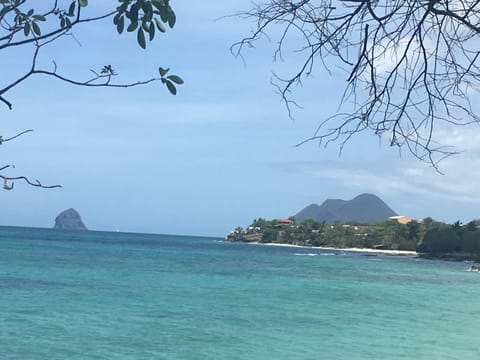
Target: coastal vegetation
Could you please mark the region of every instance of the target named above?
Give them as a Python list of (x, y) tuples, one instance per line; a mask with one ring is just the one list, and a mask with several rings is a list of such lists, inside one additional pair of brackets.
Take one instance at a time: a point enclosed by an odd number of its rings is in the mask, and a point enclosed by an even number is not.
[(448, 224), (428, 218), (401, 223), (395, 219), (378, 222), (374, 224), (365, 224), (352, 222), (344, 223), (337, 222), (332, 224), (317, 221), (310, 218), (297, 223), (294, 217), (286, 219), (280, 219), (268, 220), (261, 218), (256, 219), (244, 229), (239, 226), (226, 237), (226, 241), (235, 241), (286, 244), (305, 246), (344, 248), (365, 248), (372, 249), (416, 251), (423, 257), (465, 260), (480, 260), (480, 220), (473, 220), (465, 225), (458, 221), (453, 224)]

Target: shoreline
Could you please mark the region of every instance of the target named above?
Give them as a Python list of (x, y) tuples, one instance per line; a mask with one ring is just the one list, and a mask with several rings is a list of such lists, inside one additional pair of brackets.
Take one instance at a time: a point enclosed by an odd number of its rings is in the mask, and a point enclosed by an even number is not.
[(266, 246), (290, 247), (295, 248), (313, 249), (320, 250), (328, 250), (341, 251), (358, 252), (371, 253), (392, 255), (403, 256), (418, 256), (418, 253), (416, 251), (402, 250), (386, 250), (366, 248), (344, 248), (324, 247), (306, 246), (289, 244), (273, 243), (267, 243), (251, 242), (250, 244)]

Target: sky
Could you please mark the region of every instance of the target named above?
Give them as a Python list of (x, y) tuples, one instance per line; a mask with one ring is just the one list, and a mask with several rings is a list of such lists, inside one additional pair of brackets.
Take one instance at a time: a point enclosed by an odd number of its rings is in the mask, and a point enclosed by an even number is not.
[[(90, 78), (90, 70), (109, 64), (119, 73), (118, 83), (155, 77), (159, 66), (168, 67), (186, 81), (174, 97), (159, 83), (128, 89), (97, 89), (76, 87), (42, 76), (28, 79), (5, 94), (14, 109), (0, 108), (4, 138), (29, 128), (35, 131), (2, 145), (3, 163), (17, 166), (9, 175), (21, 174), (48, 184), (61, 184), (63, 189), (37, 189), (17, 182), (14, 191), (2, 191), (0, 225), (52, 227), (56, 216), (63, 210), (73, 207), (80, 213), (87, 227), (94, 230), (213, 236), (224, 236), (237, 226), (247, 226), (255, 217), (280, 218), (292, 216), (311, 203), (321, 203), (328, 198), (350, 199), (364, 192), (377, 194), (397, 213), (415, 218), (431, 217), (445, 222), (466, 221), (480, 217), (480, 198), (477, 183), (480, 179), (480, 131), (478, 127), (447, 128), (439, 132), (437, 140), (462, 150), (459, 154), (440, 163), (441, 174), (404, 151), (389, 147), (386, 140), (370, 134), (361, 134), (350, 140), (340, 155), (338, 143), (324, 147), (312, 142), (296, 147), (298, 143), (312, 135), (323, 118), (336, 113), (347, 76), (340, 73), (328, 74), (319, 66), (293, 95), (302, 108), (295, 110), (291, 119), (271, 82), (272, 71), (285, 75), (295, 70), (296, 55), (285, 54), (284, 61), (274, 62), (272, 50), (275, 44), (264, 39), (253, 49), (246, 49), (243, 60), (231, 55), (230, 46), (251, 32), (252, 25), (249, 20), (226, 16), (251, 7), (251, 1), (227, 0), (220, 2), (171, 1), (178, 17), (175, 28), (160, 36), (144, 50), (139, 47), (133, 34), (118, 35), (110, 20), (90, 24), (74, 31), (75, 37), (60, 38), (41, 54), (40, 62), (49, 69), (55, 60), (59, 72), (80, 80)], [(0, 60), (2, 71), (0, 86), (24, 73), (30, 64), (32, 48), (18, 48), (4, 53)], [(90, 1), (89, 11), (93, 14), (111, 3)]]

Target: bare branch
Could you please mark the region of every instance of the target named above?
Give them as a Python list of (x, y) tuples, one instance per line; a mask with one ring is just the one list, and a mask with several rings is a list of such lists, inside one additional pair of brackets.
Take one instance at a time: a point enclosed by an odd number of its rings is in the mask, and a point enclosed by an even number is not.
[(4, 183), (3, 185), (3, 189), (8, 190), (13, 190), (14, 186), (14, 181), (19, 180), (23, 181), (29, 185), (32, 186), (47, 189), (58, 188), (62, 188), (62, 186), (60, 185), (46, 185), (42, 184), (39, 180), (32, 181), (28, 178), (24, 176), (8, 177), (9, 176), (0, 175), (0, 179), (3, 179)]
[[(25, 130), (9, 138), (4, 139), (1, 135), (0, 138), (0, 145), (5, 142), (7, 142), (17, 138), (25, 134), (34, 131), (31, 129), (27, 129), (29, 130)], [(0, 171), (4, 169), (5, 168), (0, 168)], [(7, 165), (7, 167), (11, 166), (12, 165)]]
[(6, 104), (9, 109), (12, 110), (12, 105), (9, 101), (4, 98), (5, 97), (0, 96), (0, 101), (1, 101)]
[(92, 87), (102, 87), (123, 88), (136, 87), (134, 86), (145, 85), (157, 81), (161, 81), (161, 78), (153, 78), (145, 80), (122, 84), (111, 84), (110, 81), (112, 77), (118, 74), (100, 74), (93, 72), (96, 76), (88, 80), (84, 81), (78, 81), (62, 76), (58, 74), (54, 71), (38, 70), (34, 70), (31, 74), (41, 74), (51, 76), (58, 79), (70, 84), (79, 86)]
[(340, 151), (350, 138), (360, 132), (369, 131), (381, 136), (388, 136), (390, 145), (405, 148), (418, 159), (428, 162), (438, 169), (438, 160), (458, 153), (454, 149), (442, 146), (435, 141), (436, 129), (445, 126), (461, 126), (480, 123), (480, 118), (470, 102), (471, 93), (480, 90), (480, 66), (478, 62), (480, 51), (480, 0), (471, 0), (455, 3), (439, 0), (428, 0), (421, 2), (414, 0), (296, 0), (270, 0), (264, 4), (236, 16), (253, 20), (255, 27), (253, 33), (233, 45), (230, 51), (240, 57), (245, 46), (250, 46), (263, 37), (276, 38), (271, 34), (278, 34), (276, 54), (281, 54), (287, 47), (296, 46), (303, 59), (298, 68), (286, 76), (274, 75), (271, 82), (277, 87), (290, 116), (290, 106), (296, 103), (290, 98), (293, 88), (298, 85), (314, 71), (314, 61), (319, 58), (325, 69), (330, 73), (330, 66), (340, 67), (344, 70), (347, 83), (337, 114), (324, 117), (314, 135), (298, 145), (314, 140), (325, 146), (333, 142), (340, 142)]
[[(28, 177), (24, 176), (9, 176), (2, 174), (0, 174), (0, 179), (3, 179), (3, 189), (8, 190), (14, 190), (14, 181), (19, 180), (23, 181), (29, 185), (36, 187), (48, 189), (55, 188), (61, 188), (61, 185), (46, 185), (42, 184), (39, 180), (31, 181)], [(15, 135), (5, 139), (0, 135), (0, 145), (4, 143), (15, 139), (25, 134), (33, 131), (32, 129), (28, 129), (21, 132)], [(0, 172), (2, 172), (10, 168), (14, 170), (15, 166), (10, 164), (0, 167)]]

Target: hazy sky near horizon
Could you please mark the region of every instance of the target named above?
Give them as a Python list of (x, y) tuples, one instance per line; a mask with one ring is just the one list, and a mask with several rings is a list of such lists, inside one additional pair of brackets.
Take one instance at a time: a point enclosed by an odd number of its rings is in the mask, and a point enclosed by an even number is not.
[[(416, 218), (431, 217), (449, 222), (479, 218), (480, 198), (476, 186), (480, 176), (480, 129), (476, 127), (446, 129), (438, 134), (445, 143), (457, 146), (462, 153), (441, 163), (442, 175), (405, 153), (388, 147), (385, 141), (367, 133), (353, 138), (339, 155), (339, 143), (323, 148), (312, 142), (299, 147), (293, 146), (313, 134), (321, 120), (336, 112), (346, 78), (341, 72), (330, 75), (319, 67), (293, 95), (302, 106), (291, 119), (270, 81), (272, 70), (286, 76), (294, 71), (295, 58), (285, 54), (285, 62), (273, 63), (273, 44), (262, 39), (255, 49), (246, 49), (243, 61), (230, 54), (230, 46), (251, 31), (250, 21), (225, 16), (250, 7), (251, 1), (230, 0), (215, 3), (172, 1), (178, 20), (175, 28), (160, 36), (143, 50), (137, 45), (134, 34), (118, 35), (110, 20), (75, 30), (75, 38), (62, 38), (41, 54), (42, 63), (51, 68), (54, 59), (60, 72), (78, 79), (88, 79), (91, 71), (109, 63), (120, 75), (116, 82), (146, 79), (156, 75), (158, 66), (169, 67), (186, 80), (174, 98), (160, 83), (129, 89), (97, 89), (73, 87), (53, 79), (38, 77), (27, 80), (5, 95), (15, 105), (13, 110), (1, 108), (4, 138), (31, 127), (35, 131), (2, 146), (3, 163), (17, 165), (11, 175), (22, 174), (49, 184), (62, 184), (63, 189), (41, 190), (17, 183), (14, 191), (2, 191), (1, 225), (52, 227), (56, 214), (70, 207), (77, 209), (89, 229), (102, 230), (222, 236), (238, 225), (246, 227), (255, 217), (278, 218), (293, 215), (310, 203), (320, 203), (329, 198), (350, 199), (363, 192), (375, 193), (398, 213)], [(4, 80), (18, 78), (28, 67), (32, 49), (13, 49), (0, 58)], [(91, 1), (90, 12), (99, 5)]]

